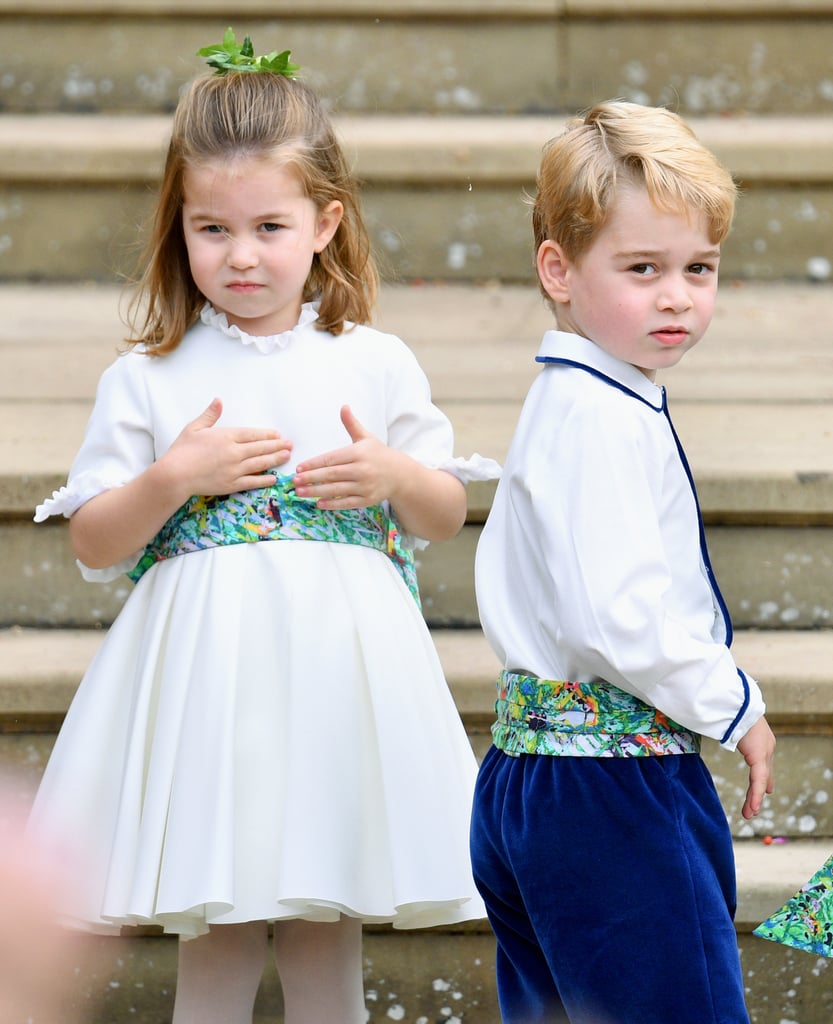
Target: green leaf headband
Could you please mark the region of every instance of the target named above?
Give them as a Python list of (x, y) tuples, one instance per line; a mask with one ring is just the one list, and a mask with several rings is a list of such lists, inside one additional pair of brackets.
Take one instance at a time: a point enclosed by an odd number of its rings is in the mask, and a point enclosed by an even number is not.
[(230, 72), (270, 73), (282, 75), (290, 79), (295, 78), (295, 72), (300, 70), (300, 66), (291, 63), (289, 59), (291, 51), (287, 50), (280, 53), (274, 51), (264, 56), (255, 57), (250, 36), (245, 36), (242, 45), (238, 44), (232, 28), (227, 28), (222, 43), (202, 48), (196, 52), (198, 56), (205, 57), (209, 66), (215, 69), (214, 74), (222, 76)]

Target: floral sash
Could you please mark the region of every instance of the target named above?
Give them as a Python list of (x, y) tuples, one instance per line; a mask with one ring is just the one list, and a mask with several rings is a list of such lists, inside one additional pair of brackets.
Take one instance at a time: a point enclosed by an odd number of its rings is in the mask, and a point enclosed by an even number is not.
[(495, 746), (514, 757), (524, 754), (583, 756), (649, 756), (700, 752), (700, 738), (666, 717), (658, 710), (624, 691), (606, 683), (584, 683), (544, 680), (531, 676), (503, 671), (498, 679), (497, 720), (491, 729)]
[(193, 496), (170, 518), (147, 546), (137, 565), (127, 575), (134, 583), (158, 561), (187, 553), (224, 545), (279, 540), (308, 540), (356, 544), (377, 549), (390, 557), (416, 601), (420, 605), (413, 552), (402, 544), (396, 523), (381, 505), (340, 511), (320, 510), (314, 499), (298, 497), (291, 483), (292, 477), (280, 477), (272, 487), (215, 497)]

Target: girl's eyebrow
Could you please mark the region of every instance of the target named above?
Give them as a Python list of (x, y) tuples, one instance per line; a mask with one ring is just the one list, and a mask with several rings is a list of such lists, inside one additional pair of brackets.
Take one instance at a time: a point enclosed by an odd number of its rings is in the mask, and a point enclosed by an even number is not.
[(192, 204), (185, 201), (182, 205), (182, 211), (184, 215), (193, 220), (199, 219), (210, 220), (214, 220), (218, 219), (218, 212)]
[[(204, 210), (198, 207), (189, 208), (187, 203), (183, 205), (183, 210), (186, 216), (191, 220), (199, 221), (200, 220), (209, 221), (213, 223), (224, 220), (222, 215), (208, 210)], [(261, 223), (286, 219), (291, 215), (287, 212), (282, 212), (272, 211), (265, 213), (260, 213), (251, 218), (252, 222)]]

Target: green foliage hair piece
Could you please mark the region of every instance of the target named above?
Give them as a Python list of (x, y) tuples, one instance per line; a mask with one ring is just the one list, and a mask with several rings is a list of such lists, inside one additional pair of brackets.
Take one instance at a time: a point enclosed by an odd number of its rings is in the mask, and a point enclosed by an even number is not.
[(290, 49), (282, 52), (274, 51), (264, 56), (255, 56), (251, 39), (247, 34), (239, 45), (234, 32), (230, 26), (226, 31), (222, 43), (204, 47), (197, 51), (197, 55), (205, 58), (209, 66), (213, 68), (215, 75), (224, 75), (230, 72), (243, 72), (279, 74), (291, 79), (296, 77), (295, 72), (300, 71), (300, 66), (290, 62)]

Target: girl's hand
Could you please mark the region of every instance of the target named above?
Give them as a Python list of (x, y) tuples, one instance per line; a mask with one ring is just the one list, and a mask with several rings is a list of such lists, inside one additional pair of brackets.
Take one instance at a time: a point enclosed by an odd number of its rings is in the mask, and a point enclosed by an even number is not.
[(280, 437), (277, 431), (258, 428), (219, 428), (215, 426), (222, 412), (222, 402), (215, 398), (205, 411), (185, 427), (167, 452), (137, 477), (123, 486), (104, 491), (81, 506), (70, 518), (70, 537), (76, 557), (89, 568), (102, 568), (116, 565), (143, 547), (179, 507), (193, 495), (220, 495), (270, 486), (275, 482), (275, 476), (264, 472), (286, 461), (290, 455), (291, 443)]
[(742, 754), (749, 768), (749, 784), (742, 810), (743, 817), (749, 819), (757, 815), (762, 807), (764, 795), (774, 792), (773, 760), (776, 740), (766, 719), (762, 717), (754, 724), (738, 743), (738, 749)]
[(274, 429), (237, 427), (223, 428), (216, 426), (223, 409), (221, 399), (215, 398), (201, 415), (186, 426), (159, 462), (184, 500), (193, 495), (221, 495), (269, 486), (275, 483), (276, 475), (266, 472), (286, 462), (290, 457), (292, 444)]
[(350, 509), (366, 507), (391, 498), (396, 491), (399, 480), (413, 461), (403, 453), (390, 448), (364, 428), (347, 405), (341, 409), (341, 419), (353, 442), (348, 446), (318, 456), (298, 465), (293, 483), (298, 496), (316, 498), (321, 509)]
[(424, 466), (403, 452), (390, 448), (363, 427), (347, 405), (341, 409), (341, 419), (351, 438), (352, 444), (308, 460), (298, 466), (293, 482), (298, 496), (318, 499), (319, 508), (330, 510), (362, 508), (387, 500), (395, 512), (400, 525), (407, 532), (427, 540), (444, 540), (453, 537), (464, 524), (467, 506), (465, 488), (452, 474)]

